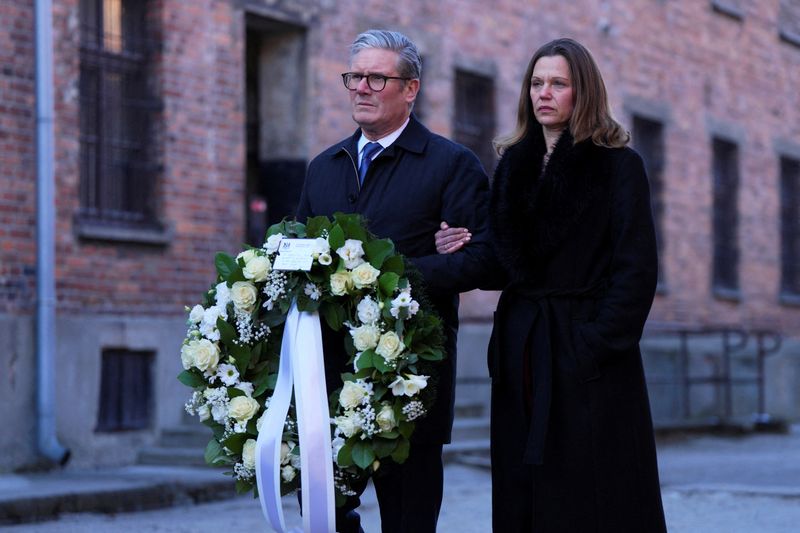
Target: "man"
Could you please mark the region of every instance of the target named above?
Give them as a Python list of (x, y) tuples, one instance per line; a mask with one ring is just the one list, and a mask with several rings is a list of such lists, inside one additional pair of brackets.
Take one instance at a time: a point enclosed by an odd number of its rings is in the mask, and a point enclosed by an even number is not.
[[(310, 163), (297, 215), (298, 220), (343, 211), (363, 214), (372, 233), (392, 239), (398, 250), (411, 260), (424, 276), (428, 295), (444, 322), (447, 358), (441, 366), (437, 403), (425, 419), (420, 421), (413, 436), (411, 453), (405, 464), (379, 471), (373, 480), (379, 502), (383, 532), (434, 533), (441, 503), (443, 482), (442, 445), (449, 442), (453, 418), (454, 387), (458, 317), (458, 293), (474, 273), (468, 272), (469, 254), (480, 254), (488, 244), (480, 238), (485, 226), (489, 183), (479, 161), (468, 149), (430, 132), (410, 113), (420, 87), (421, 62), (415, 45), (401, 33), (373, 29), (358, 36), (350, 48), (350, 70), (342, 75), (352, 106), (352, 117), (360, 128), (350, 137), (325, 150)], [(470, 246), (455, 254), (437, 255), (433, 237), (443, 219), (455, 226), (472, 228), (476, 237)], [(339, 373), (346, 370), (341, 338), (335, 341), (325, 334), (326, 372), (330, 386), (340, 383)], [(346, 507), (337, 511), (337, 531), (359, 532), (359, 517), (353, 510), (360, 501), (353, 497)]]

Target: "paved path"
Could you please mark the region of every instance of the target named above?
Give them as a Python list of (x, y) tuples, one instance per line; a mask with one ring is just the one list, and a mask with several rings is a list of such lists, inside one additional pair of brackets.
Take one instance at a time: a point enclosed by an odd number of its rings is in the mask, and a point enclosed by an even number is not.
[[(672, 439), (659, 445), (659, 452), (665, 510), (670, 533), (794, 533), (800, 530), (800, 431), (796, 430), (790, 435), (757, 435), (742, 437), (691, 437), (681, 440)], [(240, 497), (225, 501), (195, 505), (184, 505), (161, 510), (111, 515), (87, 514), (64, 515), (55, 521), (0, 528), (15, 533), (31, 532), (54, 533), (102, 532), (217, 533), (221, 531), (267, 531), (257, 502), (250, 497)], [(487, 469), (451, 464), (446, 467), (445, 499), (438, 531), (460, 533), (485, 533), (490, 531), (490, 477)], [(367, 533), (380, 532), (378, 510), (372, 491), (365, 495), (361, 511)], [(288, 524), (299, 524), (299, 516), (294, 498), (285, 498)]]

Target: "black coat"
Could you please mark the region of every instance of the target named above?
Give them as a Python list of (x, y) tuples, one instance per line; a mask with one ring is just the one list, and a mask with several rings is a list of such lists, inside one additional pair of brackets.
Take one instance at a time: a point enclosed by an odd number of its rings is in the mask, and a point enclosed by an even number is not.
[(638, 343), (654, 297), (657, 278), (657, 256), (648, 185), (641, 158), (630, 148), (612, 149), (596, 146), (590, 140), (575, 144), (568, 131), (558, 140), (545, 171), (541, 173), (545, 144), (540, 128), (506, 151), (495, 173), (490, 211), (490, 224), (498, 260), (507, 279), (496, 313), (488, 362), (493, 382), (492, 425), (493, 515), (495, 531), (651, 533), (665, 531), (650, 410)]
[[(418, 425), (414, 440), (445, 443), (450, 441), (453, 416), (458, 318), (458, 293), (471, 282), (479, 265), (474, 258), (485, 255), (489, 245), (479, 240), (462, 254), (438, 255), (435, 249), (434, 235), (443, 219), (452, 225), (474, 228), (481, 233), (486, 226), (489, 198), (488, 179), (476, 156), (464, 147), (430, 132), (412, 116), (407, 126), (395, 142), (377, 156), (370, 165), (363, 186), (359, 186), (357, 170), (357, 143), (361, 133), (359, 129), (350, 137), (325, 150), (310, 163), (297, 214), (298, 220), (304, 221), (309, 216), (330, 215), (338, 211), (363, 214), (371, 232), (380, 237), (392, 239), (398, 251), (411, 259), (425, 279), (428, 296), (442, 317), (446, 336), (447, 358), (441, 365), (437, 405)], [(326, 374), (329, 382), (340, 383), (339, 373), (346, 370), (343, 355), (337, 358), (332, 354), (341, 352), (341, 340), (326, 336)]]

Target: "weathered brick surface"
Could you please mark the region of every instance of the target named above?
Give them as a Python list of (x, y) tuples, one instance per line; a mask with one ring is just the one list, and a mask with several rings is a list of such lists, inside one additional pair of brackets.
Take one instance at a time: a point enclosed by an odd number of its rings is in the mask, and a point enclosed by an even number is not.
[[(338, 75), (346, 68), (347, 46), (356, 33), (373, 26), (403, 30), (418, 43), (425, 59), (422, 94), (427, 124), (438, 133), (451, 134), (454, 68), (463, 68), (495, 76), (498, 133), (512, 128), (522, 72), (534, 48), (561, 34), (575, 37), (592, 49), (603, 72), (617, 115), (629, 125), (628, 101), (649, 101), (667, 109), (665, 191), (665, 293), (657, 297), (652, 319), (691, 324), (732, 323), (778, 327), (787, 333), (800, 332), (800, 309), (779, 305), (779, 234), (778, 159), (773, 145), (777, 138), (800, 146), (800, 48), (778, 38), (779, 0), (742, 4), (742, 21), (713, 11), (710, 2), (641, 0), (603, 2), (583, 1), (556, 3), (464, 0), (391, 2), (390, 1), (263, 1), (260, 12), (307, 25), (308, 87), (296, 87), (285, 80), (287, 91), (303, 91), (311, 103), (308, 114), (308, 157), (353, 131), (346, 94)], [(234, 250), (244, 238), (244, 71), (245, 21), (240, 2), (160, 0), (154, 4), (164, 43), (157, 65), (163, 110), (160, 116), (162, 173), (159, 177), (160, 214), (174, 230), (174, 241), (162, 248), (78, 240), (72, 220), (79, 204), (78, 79), (79, 69), (78, 0), (54, 1), (57, 216), (57, 287), (60, 312), (177, 314), (203, 290), (213, 274), (211, 260), (215, 250)], [(33, 297), (35, 213), (33, 63), (33, 2), (4, 0), (0, 12), (0, 312), (30, 313)], [(721, 123), (742, 132), (740, 201), (741, 302), (719, 301), (710, 294), (711, 180), (710, 124)], [(466, 298), (465, 315), (485, 318), (490, 310), (485, 297)]]

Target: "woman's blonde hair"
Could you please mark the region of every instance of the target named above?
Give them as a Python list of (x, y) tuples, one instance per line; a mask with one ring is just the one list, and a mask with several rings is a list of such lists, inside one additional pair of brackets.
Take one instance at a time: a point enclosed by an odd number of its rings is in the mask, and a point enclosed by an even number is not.
[(494, 146), (499, 154), (520, 141), (527, 135), (532, 127), (541, 127), (534, 115), (530, 96), (531, 78), (535, 64), (540, 58), (558, 55), (563, 56), (569, 65), (574, 91), (574, 108), (569, 123), (569, 129), (576, 143), (591, 138), (595, 144), (613, 148), (625, 146), (630, 138), (629, 133), (613, 118), (605, 85), (598, 67), (589, 50), (575, 40), (568, 38), (561, 38), (546, 43), (535, 52), (528, 65), (522, 85), (518, 107), (516, 127), (512, 133), (495, 139)]

